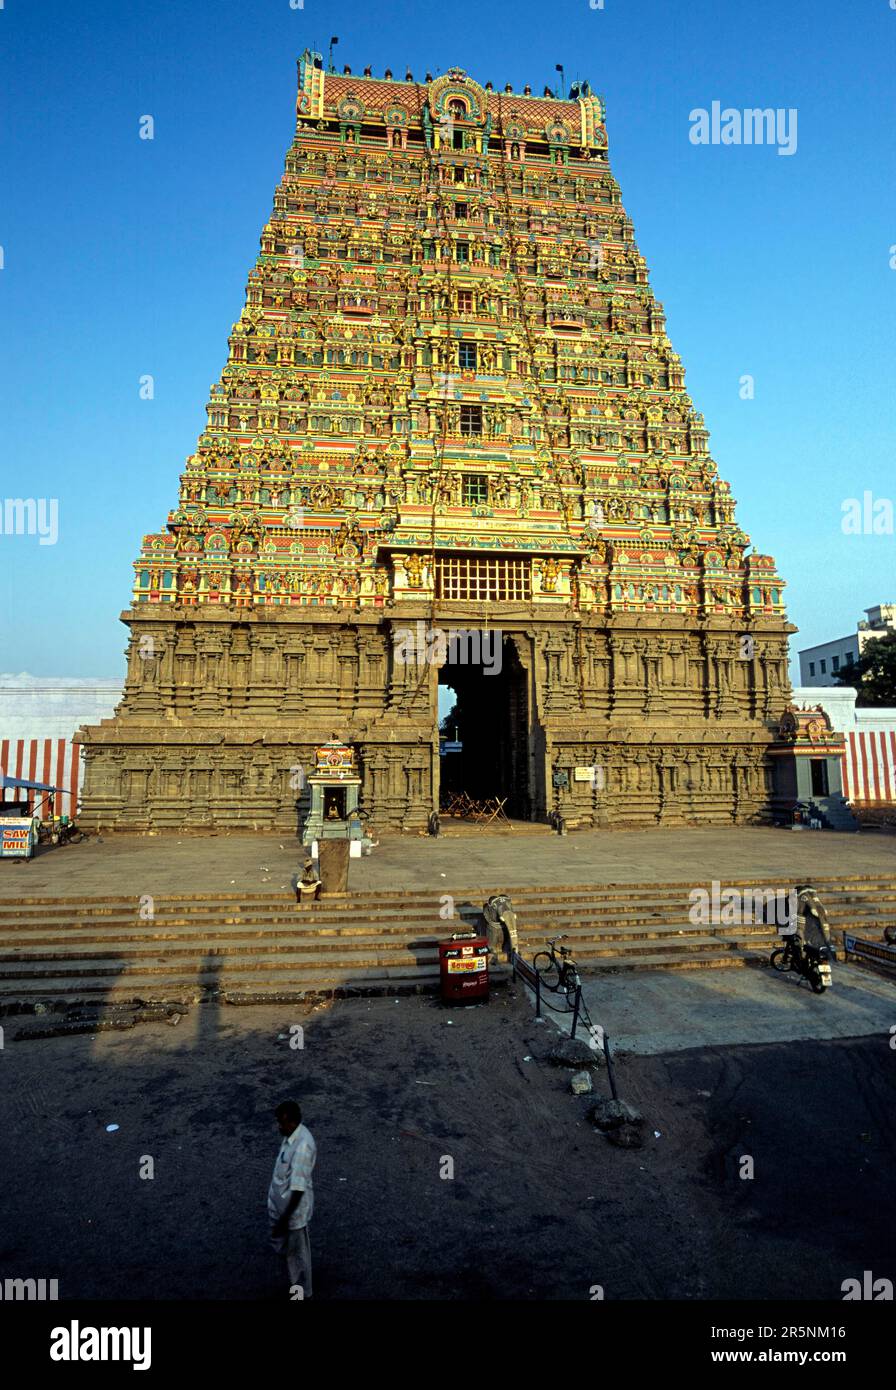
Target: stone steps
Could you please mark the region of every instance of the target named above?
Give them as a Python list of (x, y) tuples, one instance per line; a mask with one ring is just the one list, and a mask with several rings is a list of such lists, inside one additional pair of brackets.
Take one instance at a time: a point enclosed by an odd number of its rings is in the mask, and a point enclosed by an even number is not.
[(81, 998), (92, 998), (94, 1003), (180, 999), (186, 997), (201, 998), (213, 991), (219, 994), (248, 986), (268, 992), (290, 989), (299, 994), (325, 994), (351, 986), (370, 986), (374, 980), (389, 986), (401, 984), (438, 988), (438, 968), (380, 967), (356, 969), (347, 974), (341, 971), (303, 970), (301, 977), (297, 972), (257, 973), (204, 971), (186, 980), (183, 973), (171, 971), (150, 975), (71, 974), (31, 977), (18, 982), (12, 995), (8, 989), (0, 999), (63, 1001), (68, 1004)]
[[(317, 903), (299, 906), (285, 896), (271, 902), (242, 903), (234, 906), (212, 897), (196, 905), (170, 904), (157, 900), (151, 915), (139, 912), (135, 901), (112, 908), (80, 904), (63, 907), (23, 904), (0, 912), (0, 928), (59, 923), (69, 925), (78, 922), (111, 922), (134, 923), (149, 921), (187, 924), (204, 920), (222, 921), (275, 920), (306, 923), (356, 921), (361, 911), (365, 920), (386, 922), (422, 914), (437, 919), (441, 898), (434, 894), (417, 897), (388, 906), (369, 903), (362, 896), (347, 904)], [(528, 898), (514, 891), (510, 895), (518, 912), (539, 911), (549, 915), (573, 917), (585, 910), (615, 915), (659, 915), (690, 910), (691, 901), (686, 887), (665, 897), (652, 894), (617, 901), (594, 890), (573, 902), (546, 897)], [(854, 909), (876, 913), (896, 911), (896, 891), (875, 891), (871, 893), (848, 892), (824, 895), (829, 914), (842, 914)], [(475, 915), (481, 910), (482, 900), (472, 901), (459, 894), (451, 894), (457, 915)]]
[[(204, 949), (204, 943), (219, 942), (226, 946), (252, 949), (260, 942), (284, 944), (288, 948), (314, 947), (351, 950), (371, 943), (425, 945), (447, 938), (448, 930), (434, 931), (431, 922), (406, 927), (396, 926), (371, 933), (370, 927), (323, 927), (304, 934), (293, 926), (250, 929), (237, 925), (219, 926), (211, 937), (206, 926), (167, 931), (137, 931), (123, 927), (86, 928), (61, 934), (0, 936), (0, 961), (28, 958), (32, 954), (57, 950), (69, 955), (75, 947), (89, 949), (92, 945), (123, 943), (146, 954), (157, 954), (159, 949), (175, 949), (178, 945), (195, 950)], [(734, 930), (748, 934), (775, 935), (774, 929), (763, 923), (705, 926), (677, 919), (666, 922), (629, 923), (600, 921), (571, 923), (562, 938), (576, 948), (607, 938), (627, 939), (714, 934)], [(520, 921), (519, 940), (537, 947), (547, 942), (550, 923)]]
[[(261, 939), (294, 942), (297, 938), (350, 943), (368, 939), (373, 934), (385, 941), (396, 939), (442, 940), (454, 929), (476, 923), (476, 913), (441, 923), (432, 916), (403, 920), (348, 922), (315, 919), (313, 923), (296, 916), (266, 916), (244, 919), (210, 919), (203, 921), (155, 920), (151, 923), (129, 920), (80, 921), (77, 925), (30, 923), (26, 926), (0, 926), (0, 960), (37, 948), (59, 947), (69, 950), (96, 942), (123, 941), (136, 944), (191, 942), (210, 936), (224, 940), (251, 942)], [(773, 923), (693, 924), (679, 909), (646, 917), (641, 914), (552, 915), (517, 913), (520, 941), (539, 942), (562, 935), (570, 944), (601, 937), (609, 932), (635, 936), (731, 929), (774, 931)], [(881, 932), (887, 923), (896, 920), (894, 913), (851, 909), (842, 911), (828, 910), (832, 927)]]
[[(400, 960), (407, 963), (438, 959), (436, 938), (417, 942), (386, 942), (376, 937), (349, 943), (306, 940), (288, 944), (257, 941), (224, 944), (219, 940), (186, 945), (165, 943), (164, 954), (151, 947), (118, 949), (68, 951), (52, 948), (0, 955), (3, 976), (7, 979), (38, 972), (38, 967), (61, 963), (79, 967), (86, 963), (97, 968), (95, 973), (125, 969), (153, 973), (174, 960), (205, 962), (211, 957), (224, 958), (255, 969), (255, 959), (274, 964), (289, 962), (301, 966), (327, 962), (366, 963), (370, 960)], [(747, 927), (726, 935), (693, 931), (640, 936), (624, 935), (608, 929), (600, 938), (583, 938), (575, 944), (575, 958), (578, 964), (616, 952), (622, 947), (630, 951), (691, 948), (724, 944), (774, 941), (774, 934)], [(538, 951), (538, 940), (531, 942), (532, 952)]]
[[(135, 903), (114, 909), (19, 907), (14, 911), (0, 912), (0, 928), (28, 922), (129, 921), (167, 919), (187, 921), (279, 917), (290, 920), (315, 921), (355, 921), (362, 912), (367, 920), (385, 921), (420, 914), (437, 917), (445, 898), (450, 898), (455, 913), (479, 913), (485, 897), (474, 900), (459, 894), (428, 895), (386, 906), (369, 903), (361, 894), (350, 903), (335, 905), (328, 902), (299, 905), (286, 898), (273, 902), (232, 905), (210, 898), (200, 905), (162, 904), (157, 901), (152, 911), (138, 911)], [(586, 911), (616, 914), (690, 910), (693, 901), (685, 891), (665, 896), (653, 895), (616, 900), (597, 893), (570, 901), (541, 897), (528, 899), (511, 891), (510, 896), (517, 911), (539, 911), (572, 915)], [(884, 904), (896, 904), (896, 895), (879, 892), (874, 894), (824, 895), (829, 910)]]
[[(550, 884), (517, 886), (514, 891), (519, 898), (549, 896), (556, 901), (584, 896), (651, 896), (688, 891), (697, 881), (680, 879), (674, 881), (630, 883)], [(228, 904), (276, 902), (295, 899), (291, 889), (280, 888), (230, 894), (218, 890), (195, 893), (161, 893), (153, 895), (157, 902), (192, 904), (212, 900)], [(873, 876), (813, 878), (814, 885), (826, 892), (866, 891), (868, 887), (893, 891), (894, 877), (891, 873)], [(369, 903), (391, 904), (430, 896), (430, 891), (417, 888), (338, 893), (327, 895), (326, 904), (351, 903), (361, 895)], [(0, 899), (0, 911), (22, 904), (38, 907), (72, 907), (75, 900), (69, 895), (24, 895)], [(787, 887), (791, 884), (779, 878), (750, 876), (742, 879), (726, 877), (720, 887)], [(138, 902), (142, 894), (135, 893), (109, 895), (92, 895), (90, 901), (97, 908)], [(485, 896), (487, 891), (481, 881), (471, 885), (452, 885), (452, 892), (477, 898)], [(713, 880), (701, 877), (702, 886), (709, 886)]]
[(373, 952), (360, 954), (350, 959), (336, 958), (329, 961), (318, 955), (299, 957), (277, 953), (250, 957), (240, 954), (230, 956), (218, 951), (207, 953), (200, 958), (191, 957), (192, 968), (186, 971), (174, 970), (181, 962), (172, 959), (147, 962), (126, 957), (94, 956), (64, 961), (52, 958), (44, 962), (25, 962), (4, 968), (4, 983), (85, 977), (118, 979), (126, 975), (129, 979), (167, 977), (176, 973), (187, 982), (226, 973), (233, 975), (265, 973), (278, 977), (300, 972), (305, 976), (341, 977), (347, 966), (353, 972), (377, 968), (386, 974), (396, 971), (413, 973), (421, 965), (437, 965), (436, 955), (422, 962), (412, 955)]
[[(95, 899), (27, 898), (0, 903), (0, 1007), (12, 1009), (17, 1001), (91, 999), (95, 1004), (147, 998), (215, 997), (237, 1003), (319, 994), (430, 990), (438, 987), (437, 941), (478, 920), (483, 891), (453, 892), (456, 917), (442, 922), (437, 910), (448, 885), (439, 883), (431, 894), (415, 891), (341, 895), (300, 908), (289, 893), (171, 895), (155, 898), (153, 919), (140, 917), (138, 896)], [(689, 882), (659, 884), (508, 888), (517, 911), (521, 950), (530, 960), (549, 937), (564, 935), (583, 973), (639, 969), (716, 968), (764, 961), (778, 939), (775, 928), (762, 923), (701, 925), (688, 918)], [(878, 935), (887, 921), (896, 921), (896, 875), (873, 879), (845, 878), (817, 881), (834, 926), (864, 929)], [(722, 887), (774, 888), (777, 884), (747, 879)], [(507, 967), (499, 966), (494, 978), (506, 978)]]
[[(616, 901), (654, 901), (673, 895), (678, 901), (685, 900), (693, 887), (710, 885), (679, 881), (645, 884), (572, 885), (559, 888), (555, 885), (529, 886), (509, 890), (513, 899), (522, 903), (538, 900), (554, 905), (571, 904), (585, 900), (609, 903)], [(128, 896), (94, 897), (87, 901), (63, 897), (28, 897), (0, 900), (0, 920), (38, 910), (79, 915), (87, 913), (94, 915), (117, 910), (136, 914), (141, 898), (136, 894)], [(222, 906), (261, 909), (269, 906), (294, 906), (294, 894), (283, 891), (231, 894), (218, 893), (159, 895), (154, 898), (156, 912), (173, 905), (194, 911)], [(335, 894), (302, 910), (314, 912), (333, 911), (355, 912), (361, 902), (372, 912), (416, 904), (432, 904), (448, 887), (434, 884), (432, 893), (413, 891), (372, 891), (361, 894)], [(827, 900), (850, 896), (865, 897), (871, 892), (883, 892), (896, 901), (896, 874), (870, 878), (859, 876), (814, 880)], [(756, 889), (784, 887), (778, 879), (726, 879), (721, 888)], [(451, 889), (454, 900), (467, 899), (478, 906), (488, 894), (480, 884), (471, 888)]]
[(646, 954), (637, 958), (627, 954), (603, 958), (595, 969), (589, 970), (589, 974), (636, 970), (650, 970), (718, 968), (742, 967), (761, 964), (767, 957), (767, 952), (758, 953), (754, 956), (728, 949), (724, 951), (697, 951), (680, 956), (672, 960), (667, 954)]

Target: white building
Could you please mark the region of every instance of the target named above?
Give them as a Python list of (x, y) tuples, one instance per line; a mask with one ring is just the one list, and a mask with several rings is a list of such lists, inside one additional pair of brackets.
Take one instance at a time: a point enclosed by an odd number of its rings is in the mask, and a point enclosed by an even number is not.
[(856, 632), (841, 638), (798, 651), (801, 681), (803, 686), (822, 687), (835, 685), (839, 673), (852, 661), (857, 661), (868, 641), (896, 631), (896, 603), (886, 603), (865, 610), (867, 619), (858, 623)]
[[(121, 698), (124, 684), (120, 680), (36, 677), (23, 673), (18, 675), (0, 674), (0, 774), (65, 788), (67, 793), (56, 801), (57, 813), (74, 814), (83, 772), (80, 750), (72, 741), (75, 731), (83, 724), (110, 718)], [(9, 789), (0, 792), (0, 800), (14, 800), (18, 794)]]
[(843, 795), (854, 806), (870, 805), (889, 806), (896, 804), (896, 708), (870, 707), (856, 707), (857, 691), (850, 687), (838, 687), (834, 690), (823, 687), (798, 687), (793, 689), (793, 703), (797, 708), (812, 709), (821, 706), (830, 719), (833, 730), (845, 735), (845, 749), (842, 760)]

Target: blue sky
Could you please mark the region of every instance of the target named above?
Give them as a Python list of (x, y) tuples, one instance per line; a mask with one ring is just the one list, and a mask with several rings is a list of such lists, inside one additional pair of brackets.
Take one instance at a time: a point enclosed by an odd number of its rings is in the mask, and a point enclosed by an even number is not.
[[(776, 556), (801, 647), (847, 633), (867, 606), (896, 598), (896, 541), (892, 535), (843, 535), (840, 505), (849, 497), (896, 498), (896, 268), (896, 157), (892, 140), (896, 17), (889, 0), (673, 0), (605, 0), (601, 11), (584, 0), (369, 4), (279, 0), (129, 0), (6, 0), (0, 12), (0, 317), (0, 496), (59, 498), (59, 543), (41, 547), (35, 537), (0, 535), (0, 669), (41, 675), (114, 676), (121, 674), (132, 565), (143, 533), (160, 528), (176, 498), (179, 473), (204, 423), (208, 387), (218, 376), (293, 130), (296, 56), (338, 34), (337, 64), (421, 75), (459, 65), (479, 80), (541, 90), (563, 62), (568, 80), (582, 75), (607, 99), (610, 158), (694, 401), (707, 418), (713, 455), (738, 500), (738, 519), (759, 551)], [(694, 146), (688, 114), (717, 100), (729, 107), (797, 108), (798, 152), (787, 158), (768, 146)], [(139, 118), (155, 119), (155, 140), (138, 139)], [(143, 374), (155, 377), (154, 401), (138, 398)], [(741, 377), (754, 376), (755, 399), (740, 399)]]

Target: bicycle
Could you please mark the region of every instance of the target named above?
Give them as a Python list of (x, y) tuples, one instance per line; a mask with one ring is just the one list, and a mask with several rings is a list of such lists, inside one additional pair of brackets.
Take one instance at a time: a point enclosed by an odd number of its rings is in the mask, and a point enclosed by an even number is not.
[(581, 985), (581, 979), (570, 949), (560, 946), (558, 951), (556, 943), (565, 939), (561, 936), (553, 939), (548, 939), (549, 950), (536, 953), (532, 965), (540, 976), (542, 987), (555, 992), (565, 991), (569, 1005), (573, 1006), (576, 993)]

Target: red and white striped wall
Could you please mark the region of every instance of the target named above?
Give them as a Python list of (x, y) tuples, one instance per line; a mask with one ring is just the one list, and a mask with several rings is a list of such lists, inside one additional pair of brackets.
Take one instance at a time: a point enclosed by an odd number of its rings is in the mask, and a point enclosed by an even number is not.
[[(80, 756), (80, 746), (65, 739), (0, 739), (0, 769), (5, 775), (64, 788), (64, 793), (55, 797), (55, 813), (75, 817), (78, 795), (83, 776), (83, 763)], [(27, 793), (15, 788), (0, 789), (0, 802), (16, 800), (26, 795), (42, 798), (43, 793)]]
[(885, 803), (896, 804), (896, 729), (875, 729), (846, 732), (846, 750), (842, 759), (844, 797), (855, 804), (870, 803)]

